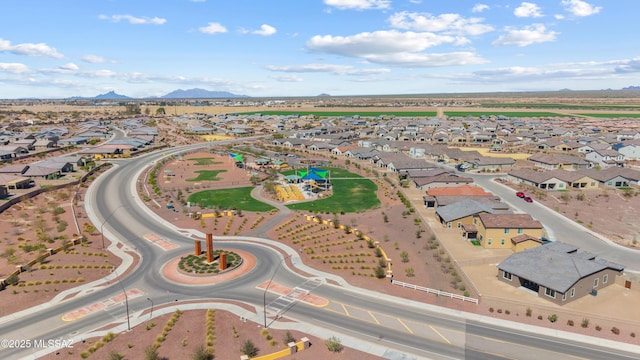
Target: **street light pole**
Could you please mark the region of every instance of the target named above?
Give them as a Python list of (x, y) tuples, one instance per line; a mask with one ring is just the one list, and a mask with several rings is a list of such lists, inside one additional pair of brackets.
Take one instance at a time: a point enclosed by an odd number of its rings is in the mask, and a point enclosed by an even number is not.
[(279, 269), (284, 263), (286, 259), (290, 257), (290, 254), (289, 256), (282, 258), (271, 277), (263, 293), (263, 308), (264, 322), (264, 326), (265, 330), (268, 326), (267, 324), (266, 303), (266, 295), (269, 287), (271, 283), (275, 277)]
[(100, 230), (102, 242), (102, 247), (104, 251), (105, 248), (105, 244), (104, 237), (103, 228), (105, 224), (115, 213), (118, 209), (125, 207), (127, 207), (127, 205), (120, 205), (114, 209), (103, 221), (100, 226)]
[(114, 272), (116, 273), (116, 279), (120, 285), (122, 289), (125, 300), (125, 305), (127, 321), (127, 327), (128, 331), (131, 331), (131, 329), (129, 311), (128, 296), (124, 287), (122, 283), (119, 278), (117, 271), (118, 270), (114, 268)]
[(153, 318), (153, 300), (149, 298), (146, 299), (151, 302), (150, 318)]

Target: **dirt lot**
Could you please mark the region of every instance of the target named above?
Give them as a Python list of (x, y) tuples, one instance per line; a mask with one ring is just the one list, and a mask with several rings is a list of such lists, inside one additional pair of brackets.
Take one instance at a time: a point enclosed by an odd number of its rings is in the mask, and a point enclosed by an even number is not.
[[(72, 204), (76, 191), (75, 187), (43, 193), (25, 202), (15, 205), (0, 215), (1, 232), (4, 240), (0, 244), (0, 277), (4, 277), (15, 270), (16, 266), (25, 264), (41, 255), (50, 248), (55, 249), (81, 234), (87, 238), (85, 245), (78, 244), (47, 258), (43, 263), (34, 265), (19, 275), (19, 282), (17, 286), (11, 286), (0, 292), (0, 300), (4, 305), (0, 310), (0, 316), (4, 316), (50, 300), (60, 292), (104, 277), (121, 263), (121, 259), (102, 249), (101, 237), (97, 229), (91, 225), (83, 208), (85, 187), (78, 188), (77, 202), (72, 212)], [(76, 227), (74, 217), (75, 211), (80, 232)], [(108, 239), (105, 246), (109, 246)]]
[(506, 182), (502, 183), (511, 187), (516, 191), (524, 191), (535, 200), (571, 219), (621, 245), (638, 249), (640, 245), (640, 224), (635, 220), (640, 212), (640, 202), (638, 198), (640, 190), (634, 189), (627, 191), (604, 187), (590, 190), (576, 190), (572, 189), (567, 191), (548, 192), (524, 185), (516, 185)]
[[(285, 349), (284, 341), (287, 331), (270, 329), (265, 332), (253, 322), (243, 322), (237, 315), (221, 310), (215, 310), (210, 328), (214, 329), (211, 346), (215, 359), (240, 359), (241, 348), (246, 341), (251, 341), (257, 349), (257, 355), (264, 355)], [(117, 353), (124, 356), (124, 359), (145, 359), (145, 350), (161, 336), (174, 314), (166, 314), (149, 321), (132, 329), (131, 333), (117, 334), (113, 340), (105, 342), (97, 338), (89, 339), (83, 344), (76, 344), (71, 351), (61, 351), (57, 356), (54, 352), (42, 359), (78, 359), (83, 352), (89, 353), (90, 349), (95, 349), (97, 341), (104, 343), (87, 358), (92, 359), (109, 359), (111, 353)], [(189, 359), (199, 346), (207, 346), (207, 310), (188, 310), (183, 312), (169, 329), (166, 336), (157, 349), (158, 356), (165, 359)], [(295, 331), (289, 332), (297, 342), (304, 337), (309, 338), (311, 344), (310, 348), (282, 359), (314, 360), (319, 359), (330, 359), (343, 360), (350, 359), (377, 360), (379, 357), (348, 348), (336, 353), (330, 352), (324, 344), (324, 339), (320, 339)]]

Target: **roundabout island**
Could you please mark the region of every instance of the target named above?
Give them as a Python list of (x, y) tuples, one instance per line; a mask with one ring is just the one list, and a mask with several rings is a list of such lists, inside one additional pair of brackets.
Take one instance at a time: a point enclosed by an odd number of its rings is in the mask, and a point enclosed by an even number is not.
[(194, 244), (194, 253), (190, 254), (183, 254), (175, 257), (164, 264), (161, 269), (161, 272), (166, 279), (177, 284), (188, 285), (209, 285), (235, 279), (249, 272), (255, 267), (256, 259), (251, 253), (237, 249), (221, 249), (213, 250), (212, 239), (212, 235), (207, 233), (207, 250), (203, 252), (201, 249), (201, 242), (197, 239)]

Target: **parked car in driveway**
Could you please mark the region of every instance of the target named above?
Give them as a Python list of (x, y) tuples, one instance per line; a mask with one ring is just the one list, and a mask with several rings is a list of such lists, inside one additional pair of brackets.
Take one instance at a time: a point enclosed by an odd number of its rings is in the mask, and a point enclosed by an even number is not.
[(528, 203), (532, 203), (533, 201), (533, 199), (531, 197), (527, 196), (526, 195), (523, 199), (524, 201)]
[(516, 196), (520, 198), (524, 198), (525, 197), (525, 193), (520, 191), (518, 191), (517, 193), (516, 191)]

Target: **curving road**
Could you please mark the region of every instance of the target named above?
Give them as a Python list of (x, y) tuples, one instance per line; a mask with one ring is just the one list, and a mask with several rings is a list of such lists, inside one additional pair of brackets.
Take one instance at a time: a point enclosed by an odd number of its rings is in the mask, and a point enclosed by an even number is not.
[(564, 242), (578, 247), (583, 251), (588, 251), (603, 259), (624, 265), (627, 272), (640, 273), (640, 251), (624, 247), (605, 239), (592, 231), (537, 202), (527, 204), (515, 196), (515, 192), (510, 188), (494, 181), (496, 175), (487, 175), (466, 173), (463, 175), (473, 178), (475, 183), (496, 195), (500, 197), (512, 207), (528, 213), (536, 219), (542, 222), (551, 240)]
[[(83, 295), (10, 319), (0, 319), (0, 333), (4, 338), (25, 339), (81, 338), (85, 334), (111, 323), (126, 324), (126, 308), (120, 304), (71, 322), (62, 321), (61, 316), (66, 313), (120, 294), (125, 289), (138, 289), (144, 291), (144, 296), (129, 300), (129, 309), (133, 327), (139, 323), (138, 315), (149, 308), (149, 297), (158, 308), (162, 305), (178, 305), (187, 300), (231, 299), (254, 306), (256, 310), (248, 319), (261, 323), (264, 298), (270, 314), (277, 308), (277, 296), (261, 291), (255, 287), (273, 276), (278, 283), (291, 287), (307, 288), (312, 294), (329, 300), (329, 306), (318, 307), (294, 301), (276, 310), (297, 323), (288, 323), (321, 338), (336, 335), (346, 344), (387, 358), (408, 359), (537, 359), (543, 357), (558, 359), (637, 359), (640, 353), (637, 347), (567, 334), (459, 312), (388, 296), (362, 289), (327, 284), (323, 279), (334, 277), (305, 268), (307, 272), (317, 274), (318, 282), (302, 277), (282, 266), (282, 256), (267, 245), (282, 247), (302, 267), (295, 251), (267, 239), (238, 237), (225, 240), (225, 247), (236, 248), (253, 253), (257, 259), (256, 267), (249, 273), (230, 282), (205, 286), (187, 286), (169, 282), (160, 275), (160, 267), (170, 259), (191, 249), (193, 240), (188, 233), (180, 232), (147, 210), (135, 193), (136, 180), (147, 164), (178, 150), (174, 149), (138, 158), (118, 161), (115, 167), (103, 175), (92, 185), (85, 201), (91, 220), (102, 228), (109, 239), (119, 239), (124, 246), (138, 253), (142, 260), (120, 282), (114, 281), (88, 290)], [(180, 249), (165, 252), (141, 237), (150, 232), (181, 245)], [(0, 349), (0, 359), (24, 359), (34, 355), (35, 349)], [(268, 326), (286, 326), (270, 317)], [(112, 244), (114, 252), (117, 246), (120, 242)]]

